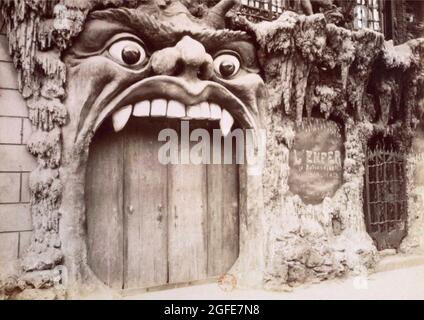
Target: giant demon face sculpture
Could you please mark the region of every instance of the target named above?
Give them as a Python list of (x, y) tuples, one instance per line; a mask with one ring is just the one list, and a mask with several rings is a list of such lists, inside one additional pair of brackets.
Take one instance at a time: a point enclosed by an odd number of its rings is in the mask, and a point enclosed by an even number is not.
[[(142, 116), (150, 114), (163, 117), (220, 120), (221, 129), (224, 135), (228, 134), (235, 118), (243, 128), (259, 128), (258, 98), (264, 85), (260, 76), (255, 47), (244, 32), (215, 29), (207, 19), (200, 20), (191, 16), (186, 8), (178, 2), (174, 2), (161, 8), (154, 4), (147, 4), (134, 9), (111, 9), (92, 13), (82, 33), (67, 54), (65, 60), (69, 67), (68, 108), (73, 126), (77, 129), (75, 138), (77, 142), (96, 130), (105, 119), (113, 114), (115, 131), (122, 129), (131, 114)], [(208, 102), (210, 109), (204, 115), (200, 110), (203, 102)], [(215, 18), (222, 19), (222, 15)]]
[[(264, 82), (260, 76), (256, 50), (251, 38), (244, 32), (225, 29), (224, 15), (235, 3), (231, 0), (221, 2), (207, 13), (202, 19), (192, 16), (184, 5), (177, 1), (145, 3), (136, 8), (112, 8), (92, 12), (89, 16), (84, 29), (64, 56), (68, 71), (66, 107), (71, 121), (63, 128), (64, 150), (64, 163), (62, 173), (65, 183), (62, 205), (61, 234), (63, 241), (65, 260), (71, 277), (78, 278), (81, 273), (91, 272), (86, 263), (86, 250), (85, 229), (85, 216), (90, 214), (90, 206), (85, 210), (88, 195), (84, 190), (87, 155), (92, 152), (91, 138), (107, 123), (112, 124), (111, 136), (119, 133), (131, 119), (142, 117), (148, 122), (162, 119), (164, 128), (171, 122), (175, 123), (182, 119), (187, 119), (193, 124), (198, 120), (217, 124), (225, 137), (234, 125), (257, 130), (262, 127), (260, 113), (265, 106), (266, 92)], [(262, 244), (255, 239), (261, 239), (259, 217), (261, 204), (261, 178), (247, 175), (246, 166), (241, 166), (239, 186), (240, 193), (235, 198), (240, 200), (240, 230), (240, 248), (238, 260), (233, 267), (233, 272), (252, 278), (251, 272), (259, 274), (262, 268)], [(108, 178), (114, 172), (103, 172)], [(113, 141), (113, 136), (102, 139)], [(111, 226), (114, 221), (107, 221)]]

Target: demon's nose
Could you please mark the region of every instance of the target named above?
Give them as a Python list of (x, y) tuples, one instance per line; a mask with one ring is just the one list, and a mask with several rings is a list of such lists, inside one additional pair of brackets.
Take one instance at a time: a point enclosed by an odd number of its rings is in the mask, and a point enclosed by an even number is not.
[(165, 75), (181, 77), (188, 81), (203, 80), (208, 80), (212, 76), (213, 68), (213, 59), (206, 51), (203, 45), (189, 36), (185, 36), (173, 47), (169, 47), (158, 51), (153, 54), (151, 60), (153, 72), (157, 75)]

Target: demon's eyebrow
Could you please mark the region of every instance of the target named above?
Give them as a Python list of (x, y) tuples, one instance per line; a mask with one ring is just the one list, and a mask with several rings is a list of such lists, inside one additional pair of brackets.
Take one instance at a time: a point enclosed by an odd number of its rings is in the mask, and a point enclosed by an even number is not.
[(139, 35), (145, 40), (164, 45), (170, 45), (176, 41), (174, 40), (180, 38), (185, 35), (189, 35), (199, 41), (207, 45), (210, 44), (214, 45), (238, 41), (248, 41), (252, 39), (245, 31), (235, 31), (227, 29), (217, 30), (195, 24), (189, 27), (183, 27), (166, 22), (162, 22), (153, 14), (141, 9), (133, 9), (121, 8), (119, 9), (111, 9), (92, 12), (89, 16), (89, 20), (102, 20), (119, 24), (131, 29), (134, 33)]

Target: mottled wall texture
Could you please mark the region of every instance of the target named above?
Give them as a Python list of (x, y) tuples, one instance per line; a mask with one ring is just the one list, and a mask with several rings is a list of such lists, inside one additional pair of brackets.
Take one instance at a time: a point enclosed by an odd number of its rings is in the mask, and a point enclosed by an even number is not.
[[(241, 191), (242, 207), (247, 213), (241, 216), (241, 258), (231, 270), (242, 285), (278, 290), (309, 281), (318, 281), (373, 269), (379, 258), (378, 250), (366, 230), (364, 211), (364, 181), (366, 152), (372, 140), (378, 137), (388, 137), (407, 158), (406, 170), (408, 203), (407, 235), (398, 251), (409, 253), (424, 252), (424, 171), (422, 163), (424, 150), (423, 134), (424, 38), (420, 39), (422, 12), (414, 9), (420, 1), (398, 2), (396, 9), (394, 41), (385, 41), (382, 34), (369, 30), (349, 30), (350, 18), (341, 18), (337, 9), (323, 7), (306, 16), (288, 10), (274, 21), (253, 22), (236, 10), (228, 12), (226, 18), (213, 26), (220, 31), (223, 26), (234, 30), (256, 45), (263, 80), (266, 86), (268, 103), (260, 106), (257, 116), (262, 128), (266, 129), (266, 162), (261, 174), (253, 178), (247, 174), (241, 180), (245, 188)], [(86, 18), (90, 11), (118, 7), (133, 8), (150, 1), (100, 1), (64, 0), (59, 7), (53, 7), (58, 1), (2, 1), (3, 14), (7, 17), (7, 28), (3, 27), (0, 37), (0, 265), (0, 279), (3, 285), (1, 294), (11, 297), (33, 290), (51, 290), (51, 297), (63, 297), (84, 284), (98, 284), (86, 262), (85, 237), (83, 230), (84, 210), (82, 178), (90, 141), (90, 134), (72, 140), (76, 125), (68, 120), (74, 116), (65, 104), (75, 98), (66, 96), (68, 74), (63, 55), (83, 29)], [(329, 162), (338, 168), (328, 187), (313, 186), (304, 194), (292, 185), (293, 181), (302, 181), (303, 177), (293, 177), (293, 166), (300, 158), (293, 155), (298, 145), (304, 144), (297, 133), (303, 130), (308, 137), (308, 122), (326, 131), (335, 144), (319, 145), (318, 151), (330, 150)], [(208, 22), (208, 9), (214, 1), (184, 1), (194, 16)], [(168, 2), (157, 0), (158, 8), (166, 7)], [(320, 190), (318, 195), (307, 195), (314, 190)], [(343, 10), (351, 10), (346, 0)], [(407, 19), (408, 14), (414, 14), (414, 19)], [(232, 6), (234, 1), (222, 1)]]

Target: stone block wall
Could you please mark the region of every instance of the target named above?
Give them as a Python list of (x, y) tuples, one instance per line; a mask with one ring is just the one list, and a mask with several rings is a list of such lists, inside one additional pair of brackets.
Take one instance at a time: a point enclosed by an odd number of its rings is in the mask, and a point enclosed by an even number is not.
[(31, 238), (32, 230), (31, 217), (29, 207), (30, 198), (29, 193), (29, 175), (36, 165), (36, 160), (27, 152), (26, 143), (31, 131), (31, 126), (24, 101), (17, 89), (17, 75), (8, 52), (8, 43), (5, 32), (3, 19), (0, 15), (0, 135), (0, 275), (4, 276), (17, 270), (17, 259), (22, 255)]

